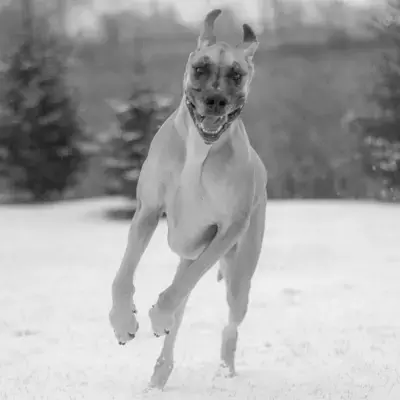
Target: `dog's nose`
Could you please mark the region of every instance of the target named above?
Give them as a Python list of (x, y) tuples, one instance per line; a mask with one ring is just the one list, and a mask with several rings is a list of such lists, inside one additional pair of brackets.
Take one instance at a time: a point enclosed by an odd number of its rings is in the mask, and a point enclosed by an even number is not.
[(223, 111), (228, 103), (226, 98), (224, 96), (217, 94), (219, 95), (216, 95), (210, 96), (205, 99), (205, 104), (207, 108), (207, 111), (212, 112), (219, 113)]

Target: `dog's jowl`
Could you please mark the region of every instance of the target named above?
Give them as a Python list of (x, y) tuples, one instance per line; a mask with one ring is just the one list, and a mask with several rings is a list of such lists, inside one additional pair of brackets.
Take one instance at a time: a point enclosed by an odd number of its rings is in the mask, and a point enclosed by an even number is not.
[(254, 71), (253, 60), (258, 44), (255, 34), (247, 24), (243, 25), (243, 42), (234, 47), (216, 40), (213, 31), (214, 22), (222, 11), (213, 9), (206, 17), (196, 48), (189, 56), (183, 80), (183, 95), (180, 105), (161, 127), (152, 142), (148, 156), (142, 168), (137, 189), (138, 206), (130, 227), (128, 241), (123, 259), (112, 285), (112, 308), (110, 312), (110, 321), (119, 343), (124, 344), (133, 339), (138, 329), (135, 313), (133, 280), (136, 269), (163, 213), (167, 214), (168, 242), (172, 250), (181, 258), (173, 281), (159, 296), (149, 315), (155, 336), (165, 336), (163, 348), (154, 368), (149, 386), (164, 388), (173, 369), (175, 341), (189, 295), (204, 274), (219, 262), (218, 278), (225, 281), (229, 310), (228, 321), (222, 333), (221, 354), (221, 367), (230, 377), (235, 375), (235, 355), (238, 338), (238, 327), (243, 321), (247, 311), (251, 281), (258, 262), (264, 233), (267, 176), (264, 165), (250, 143), (240, 115), (248, 97)]

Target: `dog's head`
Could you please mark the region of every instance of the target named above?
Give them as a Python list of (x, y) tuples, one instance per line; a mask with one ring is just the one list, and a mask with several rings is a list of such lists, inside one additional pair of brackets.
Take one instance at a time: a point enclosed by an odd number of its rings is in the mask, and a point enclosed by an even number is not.
[(249, 92), (249, 86), (254, 73), (254, 68), (252, 60), (258, 46), (258, 41), (252, 29), (247, 24), (243, 24), (243, 41), (238, 46), (233, 47), (223, 42), (217, 42), (213, 30), (215, 20), (221, 14), (221, 10), (217, 9), (207, 14), (204, 21), (203, 29), (199, 36), (197, 49), (190, 54), (185, 73), (184, 82), (184, 93), (186, 97), (186, 102), (191, 116), (200, 134), (205, 142), (210, 144), (216, 141), (227, 128), (240, 114)]

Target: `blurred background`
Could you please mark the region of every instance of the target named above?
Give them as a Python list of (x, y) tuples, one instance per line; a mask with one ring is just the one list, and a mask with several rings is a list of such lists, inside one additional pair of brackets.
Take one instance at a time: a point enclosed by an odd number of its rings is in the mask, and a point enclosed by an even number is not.
[(399, 114), (400, 64), (400, 1), (345, 0), (174, 0), (0, 0), (0, 197), (3, 202), (48, 201), (119, 194), (133, 200), (138, 176), (150, 142), (158, 127), (180, 101), (183, 72), (188, 55), (195, 47), (201, 20), (210, 9), (218, 7), (224, 10), (216, 25), (217, 38), (235, 44), (241, 40), (241, 23), (250, 23), (258, 34), (260, 47), (255, 57), (256, 73), (243, 117), (252, 143), (269, 171), (269, 197), (277, 199), (307, 198), (326, 199), (340, 198), (398, 201), (400, 180), (400, 118)]

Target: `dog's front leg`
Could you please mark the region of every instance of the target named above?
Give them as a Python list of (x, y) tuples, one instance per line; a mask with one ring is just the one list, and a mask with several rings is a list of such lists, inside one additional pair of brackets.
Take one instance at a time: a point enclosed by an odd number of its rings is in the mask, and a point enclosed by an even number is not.
[(159, 219), (159, 211), (149, 208), (139, 202), (139, 204), (132, 221), (129, 232), (127, 245), (120, 268), (118, 270), (112, 285), (112, 308), (109, 315), (110, 322), (114, 330), (118, 342), (122, 345), (134, 338), (139, 327), (135, 316), (136, 310), (133, 300), (133, 296), (135, 289), (133, 282), (134, 273), (141, 258), (157, 226)]
[(174, 315), (177, 309), (185, 300), (201, 278), (236, 242), (241, 234), (247, 228), (249, 218), (248, 215), (243, 215), (240, 219), (230, 225), (228, 229), (219, 229), (216, 235), (210, 244), (197, 259), (192, 262), (186, 267), (179, 271), (171, 285), (163, 292), (159, 296), (157, 304), (150, 309), (149, 314), (155, 336), (167, 335), (171, 330), (174, 324)]

